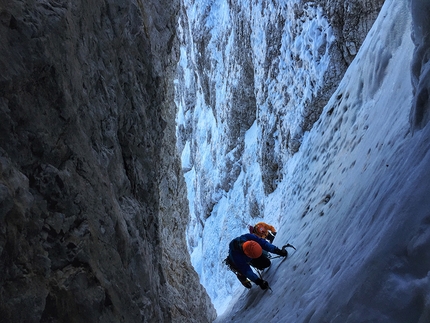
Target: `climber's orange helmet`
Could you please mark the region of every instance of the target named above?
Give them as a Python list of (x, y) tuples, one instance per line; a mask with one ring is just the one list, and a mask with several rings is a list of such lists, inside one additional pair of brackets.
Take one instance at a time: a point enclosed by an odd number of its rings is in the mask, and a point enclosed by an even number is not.
[(242, 248), (245, 255), (251, 258), (259, 258), (262, 254), (262, 247), (255, 241), (251, 240), (244, 242)]

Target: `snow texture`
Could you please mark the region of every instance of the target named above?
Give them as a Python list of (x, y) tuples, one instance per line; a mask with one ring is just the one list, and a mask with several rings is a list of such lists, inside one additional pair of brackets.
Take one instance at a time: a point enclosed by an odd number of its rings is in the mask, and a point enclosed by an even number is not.
[[(246, 133), (239, 174), (231, 189), (218, 196), (207, 220), (202, 224), (194, 217), (188, 231), (189, 246), (193, 263), (218, 312), (218, 322), (430, 322), (430, 171), (430, 127), (425, 123), (428, 106), (425, 95), (430, 83), (429, 68), (421, 53), (430, 47), (419, 39), (428, 39), (428, 30), (417, 29), (414, 33), (416, 43), (423, 44), (421, 52), (414, 52), (415, 46), (412, 38), (411, 17), (425, 21), (428, 17), (415, 8), (429, 8), (425, 1), (412, 1), (412, 11), (409, 1), (386, 0), (379, 16), (332, 98), (310, 132), (305, 133), (299, 151), (283, 165), (283, 175), (272, 194), (264, 195), (257, 144), (261, 129), (257, 119)], [(227, 254), (230, 240), (247, 231), (247, 226), (262, 220), (274, 225), (278, 231), (274, 244), (280, 246), (288, 242), (297, 248), (286, 261), (273, 260), (272, 266), (264, 275), (273, 291), (262, 291), (257, 285), (246, 291), (236, 278), (222, 263)], [(217, 170), (210, 155), (213, 151), (203, 145), (209, 132), (216, 139), (218, 128), (212, 112), (205, 104), (194, 107), (200, 116), (197, 127), (201, 130), (199, 158), (217, 178)], [(294, 77), (301, 79), (302, 91), (312, 93), (318, 86), (311, 78), (323, 70), (328, 58), (323, 56), (317, 66), (311, 57), (309, 74), (293, 75), (289, 72), (289, 61), (277, 77), (282, 78), (291, 94), (298, 92), (287, 84)], [(305, 56), (309, 47), (323, 39), (310, 22), (305, 37), (293, 43), (282, 43), (298, 55)], [(195, 202), (197, 180), (187, 146), (183, 154), (183, 163), (190, 169), (186, 175), (192, 217)], [(247, 194), (253, 194), (261, 210), (257, 219), (244, 211)], [(277, 101), (282, 90), (268, 86), (272, 102)], [(182, 104), (178, 103), (178, 120), (184, 120)], [(261, 42), (257, 28), (252, 35), (253, 42)], [(418, 103), (414, 96), (417, 91), (423, 92)], [(413, 105), (422, 110), (414, 114)], [(261, 114), (268, 107), (260, 106)], [(415, 123), (416, 115), (423, 117)]]

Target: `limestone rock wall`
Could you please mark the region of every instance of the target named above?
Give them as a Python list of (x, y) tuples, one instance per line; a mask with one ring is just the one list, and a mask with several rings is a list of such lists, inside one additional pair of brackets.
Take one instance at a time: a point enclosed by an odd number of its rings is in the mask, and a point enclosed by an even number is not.
[(178, 55), (176, 47), (176, 16), (179, 9), (179, 1), (63, 0), (0, 0), (0, 294), (0, 322), (210, 322), (215, 316), (214, 309), (189, 260), (184, 234), (188, 216), (185, 187), (175, 146), (175, 109), (172, 84)]

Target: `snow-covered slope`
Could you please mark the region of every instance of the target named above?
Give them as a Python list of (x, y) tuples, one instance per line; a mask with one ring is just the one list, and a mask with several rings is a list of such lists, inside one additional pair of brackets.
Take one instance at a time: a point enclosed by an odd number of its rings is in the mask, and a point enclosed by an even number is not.
[[(430, 322), (430, 256), (428, 252), (430, 245), (430, 129), (420, 122), (419, 127), (409, 124), (411, 109), (415, 106), (412, 119), (426, 120), (428, 105), (428, 77), (425, 73), (426, 67), (414, 71), (422, 74), (419, 100), (414, 100), (414, 90), (411, 83), (411, 64), (422, 66), (423, 56), (414, 52), (414, 45), (411, 38), (411, 12), (408, 1), (387, 0), (377, 20), (353, 62), (312, 130), (304, 135), (299, 151), (291, 158), (284, 161), (281, 174), (273, 192), (267, 195), (264, 192), (259, 161), (259, 139), (261, 128), (257, 118), (245, 135), (243, 154), (240, 160), (238, 175), (231, 188), (217, 198), (206, 221), (201, 223), (202, 237), (193, 222), (189, 234), (194, 243), (191, 247), (193, 262), (218, 311), (218, 322)], [(280, 245), (288, 242), (298, 247), (282, 265), (274, 259), (272, 268), (263, 276), (271, 285), (273, 291), (262, 291), (256, 285), (249, 291), (244, 289), (222, 263), (227, 253), (229, 240), (247, 231), (247, 226), (262, 219), (275, 225), (279, 232), (273, 244)], [(183, 154), (190, 170), (186, 175), (192, 212), (196, 204), (195, 193), (206, 188), (203, 184), (197, 185), (191, 155)], [(259, 212), (252, 214), (246, 206), (250, 193)], [(214, 129), (211, 118), (202, 117), (199, 126)], [(429, 9), (422, 1), (412, 1), (422, 9)], [(427, 32), (419, 28), (414, 33), (420, 37)], [(284, 143), (275, 136), (274, 144), (280, 146)], [(418, 18), (425, 16), (418, 10), (412, 10)], [(269, 91), (270, 95), (277, 96), (279, 91)]]

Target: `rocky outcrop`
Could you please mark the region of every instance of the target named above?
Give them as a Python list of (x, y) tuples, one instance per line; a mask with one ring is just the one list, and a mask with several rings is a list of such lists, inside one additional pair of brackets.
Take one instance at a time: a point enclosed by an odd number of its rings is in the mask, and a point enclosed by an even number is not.
[(412, 38), (416, 46), (412, 66), (412, 84), (414, 88), (414, 99), (413, 106), (411, 110), (410, 119), (412, 130), (416, 130), (424, 128), (430, 120), (430, 23), (427, 18), (430, 12), (430, 3), (423, 0), (411, 0), (411, 9), (413, 20)]
[(175, 109), (172, 84), (177, 60), (176, 23), (179, 1), (60, 1), (0, 0), (0, 114), (0, 322), (209, 322), (216, 316), (213, 307), (190, 262), (184, 235), (188, 214), (184, 182), (175, 146)]

